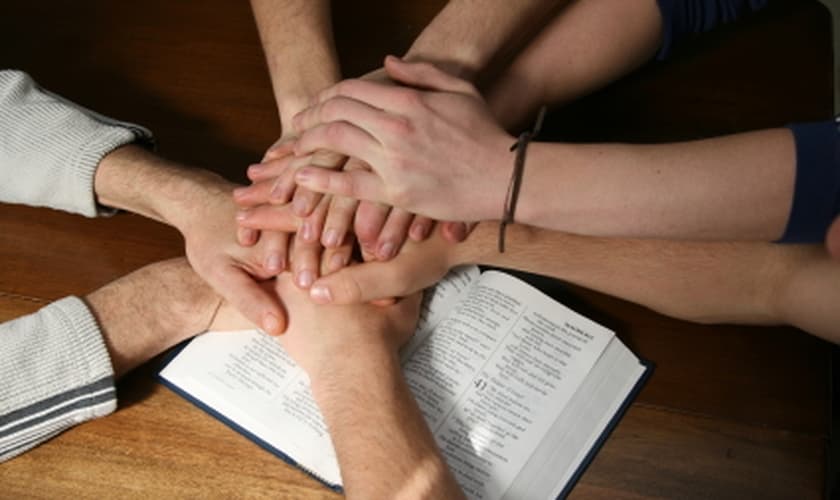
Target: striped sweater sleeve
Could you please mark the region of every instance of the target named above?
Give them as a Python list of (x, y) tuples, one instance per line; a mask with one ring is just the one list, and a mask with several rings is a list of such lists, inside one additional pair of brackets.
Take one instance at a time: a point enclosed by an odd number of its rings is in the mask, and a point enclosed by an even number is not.
[(149, 131), (139, 126), (111, 119), (86, 109), (41, 88), (25, 73), (13, 70), (0, 70), (0, 202), (15, 203), (54, 208), (88, 216), (104, 215), (114, 212), (96, 204), (94, 189), (94, 173), (100, 161), (106, 154), (123, 145), (137, 141), (151, 144), (152, 137)]
[(116, 407), (114, 375), (107, 349), (95, 319), (85, 303), (77, 297), (69, 297), (53, 303), (32, 314), (0, 325), (0, 394), (0, 462), (16, 456), (74, 425), (113, 412)]

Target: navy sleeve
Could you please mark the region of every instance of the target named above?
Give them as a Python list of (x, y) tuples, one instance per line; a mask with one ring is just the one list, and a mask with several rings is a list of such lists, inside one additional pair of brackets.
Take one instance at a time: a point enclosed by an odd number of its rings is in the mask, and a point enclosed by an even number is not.
[(786, 229), (780, 241), (788, 243), (811, 243), (824, 241), (826, 233), (833, 220), (840, 212), (840, 122), (830, 121), (790, 125), (789, 129), (793, 132), (796, 146), (796, 175), (793, 201)]
[(662, 43), (656, 57), (660, 61), (668, 57), (673, 47), (680, 41), (688, 36), (709, 31), (720, 25), (731, 22), (745, 15), (763, 8), (767, 6), (768, 0), (657, 0), (662, 17)]

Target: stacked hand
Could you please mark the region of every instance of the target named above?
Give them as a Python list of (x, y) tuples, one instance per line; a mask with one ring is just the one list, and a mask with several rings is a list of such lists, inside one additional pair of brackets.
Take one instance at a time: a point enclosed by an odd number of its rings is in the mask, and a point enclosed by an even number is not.
[[(261, 163), (252, 166), (247, 170), (252, 186), (234, 190), (234, 199), (241, 209), (237, 215), (239, 243), (244, 246), (252, 246), (267, 238), (274, 253), (266, 262), (265, 271), (275, 275), (286, 268), (291, 270), (299, 287), (308, 288), (320, 277), (339, 270), (350, 262), (353, 245), (357, 239), (363, 260), (386, 261), (396, 256), (407, 240), (419, 242), (429, 237), (435, 222), (427, 217), (413, 215), (410, 211), (373, 201), (359, 200), (355, 197), (321, 193), (301, 186), (296, 182), (296, 173), (303, 168), (315, 168), (322, 172), (369, 173), (372, 168), (355, 156), (338, 153), (329, 148), (314, 148), (304, 154), (295, 154), (299, 143), (293, 135), (280, 138), (266, 153)], [(441, 232), (449, 241), (458, 242), (466, 238), (467, 228), (464, 223), (443, 223)], [(394, 82), (387, 77), (383, 69), (364, 76), (364, 81), (382, 88), (395, 89)], [(289, 262), (289, 245), (294, 231), (294, 258)], [(312, 292), (317, 297), (325, 289), (319, 288)]]

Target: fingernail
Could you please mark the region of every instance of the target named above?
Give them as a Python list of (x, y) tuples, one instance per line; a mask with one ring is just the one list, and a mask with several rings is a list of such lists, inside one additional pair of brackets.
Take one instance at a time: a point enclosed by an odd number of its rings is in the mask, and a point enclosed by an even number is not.
[(340, 254), (336, 254), (331, 257), (329, 267), (330, 272), (338, 270), (346, 265), (346, 260), (344, 256)]
[(311, 270), (302, 270), (298, 275), (298, 285), (303, 288), (309, 288), (314, 281), (314, 276)]
[(264, 165), (260, 164), (253, 164), (249, 166), (247, 170), (249, 174), (250, 173), (255, 174), (260, 172), (265, 168)]
[(320, 304), (327, 304), (333, 301), (331, 292), (327, 286), (321, 285), (314, 285), (310, 290), (310, 296), (315, 303)]
[(241, 210), (237, 212), (236, 216), (236, 220), (238, 221), (242, 221), (248, 218), (249, 212), (248, 210)]
[(311, 242), (315, 239), (313, 237), (314, 233), (312, 226), (309, 222), (304, 222), (301, 228), (301, 236), (304, 241)]
[(283, 197), (283, 194), (284, 188), (279, 181), (277, 182), (276, 182), (272, 188), (269, 196), (273, 199), (279, 199)]
[(386, 260), (391, 258), (393, 254), (395, 249), (395, 245), (391, 242), (385, 242), (378, 247), (377, 256), (381, 259)]
[(303, 216), (307, 215), (306, 212), (306, 200), (299, 197), (294, 200), (293, 203), (292, 210), (294, 214), (299, 216)]
[(273, 273), (279, 273), (282, 269), (282, 260), (278, 254), (272, 254), (267, 258), (266, 263), (266, 270)]
[(235, 188), (233, 191), (233, 197), (236, 198), (241, 198), (245, 193), (246, 195), (248, 187), (241, 187), (239, 188)]
[(305, 183), (310, 180), (311, 176), (309, 170), (305, 168), (301, 168), (296, 172), (295, 177), (295, 181), (299, 183)]
[(280, 334), (279, 330), (280, 326), (279, 322), (277, 318), (274, 314), (270, 313), (265, 313), (262, 324), (263, 329), (267, 334), (276, 336)]
[(339, 237), (337, 229), (328, 229), (324, 235), (323, 242), (324, 246), (329, 247), (337, 247), (339, 244)]
[(427, 231), (426, 225), (421, 224), (417, 224), (412, 226), (410, 232), (412, 239), (419, 241), (425, 238)]

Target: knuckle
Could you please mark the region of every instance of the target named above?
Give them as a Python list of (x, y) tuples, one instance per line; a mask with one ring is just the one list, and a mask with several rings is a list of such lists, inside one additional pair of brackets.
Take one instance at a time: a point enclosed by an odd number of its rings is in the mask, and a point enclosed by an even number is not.
[(324, 126), (324, 135), (326, 139), (330, 142), (338, 142), (342, 140), (345, 136), (345, 128), (342, 123), (338, 122), (331, 122)]

